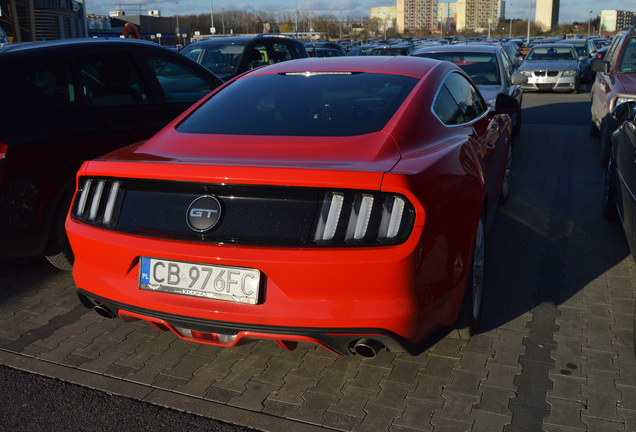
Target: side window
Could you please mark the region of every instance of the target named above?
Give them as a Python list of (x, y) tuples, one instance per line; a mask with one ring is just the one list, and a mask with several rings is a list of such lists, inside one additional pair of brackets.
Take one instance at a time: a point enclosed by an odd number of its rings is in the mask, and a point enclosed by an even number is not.
[(160, 85), (163, 91), (167, 101), (196, 101), (200, 99), (214, 88), (207, 81), (191, 71), (185, 68), (172, 59), (161, 58), (157, 57), (149, 57), (148, 62)]
[(630, 38), (625, 45), (621, 56), (620, 63), (618, 67), (618, 72), (632, 72), (636, 71), (636, 38)]
[(276, 63), (284, 61), (293, 59), (294, 58), (286, 42), (273, 41), (271, 45), (272, 49), (272, 63)]
[(447, 125), (454, 125), (464, 123), (464, 119), (463, 115), (454, 99), (445, 85), (442, 85), (433, 106), (433, 111), (442, 122)]
[(38, 70), (28, 75), (27, 80), (31, 85), (38, 89), (41, 93), (58, 102), (65, 103), (71, 103), (76, 101), (75, 89), (73, 85), (71, 67), (67, 62), (61, 62)]
[(618, 52), (622, 44), (624, 37), (622, 34), (617, 36), (613, 43), (608, 50), (606, 54), (606, 59), (610, 64), (610, 69), (614, 66)]
[(501, 59), (503, 63), (503, 67), (507, 82), (510, 83), (511, 81), (512, 74), (514, 73), (514, 68), (511, 61), (510, 60), (508, 54), (502, 50), (502, 54)]
[(128, 56), (119, 55), (79, 58), (80, 71), (82, 80), (84, 95), (92, 105), (124, 105), (148, 102), (149, 94), (143, 82), (137, 69)]
[(297, 58), (301, 58), (302, 57), (301, 50), (301, 44), (299, 43), (289, 43), (289, 49), (292, 54), (293, 59)]
[(462, 112), (466, 122), (470, 122), (483, 114), (486, 110), (486, 104), (471, 83), (462, 75), (458, 73), (452, 73), (446, 78), (445, 85), (453, 97)]
[(271, 64), (270, 59), (266, 46), (262, 44), (258, 44), (253, 46), (250, 50), (249, 55), (249, 63), (250, 69), (269, 64)]

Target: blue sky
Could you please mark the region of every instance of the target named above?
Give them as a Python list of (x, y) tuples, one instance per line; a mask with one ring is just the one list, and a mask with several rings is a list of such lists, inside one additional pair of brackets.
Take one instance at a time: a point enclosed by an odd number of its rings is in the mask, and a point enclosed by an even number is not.
[[(257, 13), (261, 11), (276, 13), (287, 11), (292, 13), (298, 5), (299, 11), (310, 10), (316, 15), (331, 14), (338, 17), (370, 15), (370, 7), (395, 5), (395, 1), (385, 0), (265, 0), (257, 1), (189, 0), (178, 0), (178, 3), (173, 0), (152, 1), (144, 0), (84, 0), (87, 8), (87, 12), (99, 15), (108, 15), (109, 11), (118, 9), (114, 4), (135, 4), (128, 7), (121, 6), (129, 14), (137, 14), (139, 10), (138, 4), (144, 4), (143, 9), (160, 10), (163, 16), (184, 15), (210, 13), (212, 5), (215, 14), (225, 10), (243, 10)], [(602, 9), (612, 9), (636, 11), (636, 0), (611, 1), (607, 0), (561, 0), (559, 22), (588, 21), (589, 12), (593, 11), (592, 16), (598, 15)], [(507, 0), (506, 20), (511, 17), (523, 19), (527, 18), (529, 1), (532, 1), (532, 10), (533, 18), (536, 0)]]

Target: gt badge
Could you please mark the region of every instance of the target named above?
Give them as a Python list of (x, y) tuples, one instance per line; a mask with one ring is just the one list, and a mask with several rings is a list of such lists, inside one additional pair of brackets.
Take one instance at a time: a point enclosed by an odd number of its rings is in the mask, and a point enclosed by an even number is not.
[(186, 218), (188, 226), (195, 232), (202, 233), (211, 229), (219, 222), (221, 215), (221, 206), (219, 202), (215, 197), (209, 196), (201, 196), (193, 201), (188, 208)]

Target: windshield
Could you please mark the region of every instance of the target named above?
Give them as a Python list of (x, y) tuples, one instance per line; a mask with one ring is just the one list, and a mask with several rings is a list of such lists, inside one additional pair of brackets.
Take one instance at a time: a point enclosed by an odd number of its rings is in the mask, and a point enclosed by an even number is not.
[(554, 61), (575, 60), (575, 49), (568, 47), (548, 47), (539, 45), (532, 48), (527, 57), (526, 60), (535, 61)]
[(224, 75), (225, 74), (234, 74), (237, 70), (239, 60), (245, 48), (245, 44), (225, 44), (219, 43), (211, 45), (190, 48), (186, 48), (180, 52), (187, 57), (198, 62), (216, 74)]
[(572, 45), (575, 49), (579, 57), (583, 56), (587, 56), (587, 43), (583, 43), (585, 44), (572, 44)]
[(467, 73), (476, 85), (500, 85), (501, 81), (498, 70), (496, 56), (492, 53), (449, 52), (426, 52), (413, 54), (420, 57), (425, 57), (454, 63)]
[(416, 78), (395, 74), (371, 73), (327, 72), (329, 73), (273, 74), (248, 76), (235, 82), (211, 98), (180, 125), (177, 130), (184, 133), (246, 135), (311, 136), (354, 136), (378, 131), (383, 128), (418, 82)]

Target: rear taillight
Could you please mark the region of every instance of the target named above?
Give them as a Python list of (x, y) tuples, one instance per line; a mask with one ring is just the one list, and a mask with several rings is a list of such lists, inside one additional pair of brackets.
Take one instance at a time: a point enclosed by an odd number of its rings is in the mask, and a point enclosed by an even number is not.
[(7, 144), (0, 142), (0, 160), (6, 159), (7, 151)]

